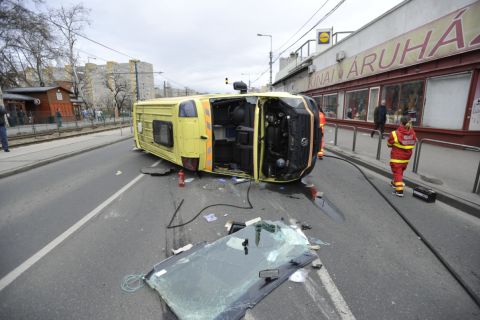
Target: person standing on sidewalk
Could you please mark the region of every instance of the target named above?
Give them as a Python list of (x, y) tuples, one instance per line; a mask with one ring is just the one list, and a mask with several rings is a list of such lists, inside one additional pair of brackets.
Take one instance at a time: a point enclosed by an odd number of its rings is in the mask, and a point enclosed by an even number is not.
[(413, 149), (417, 140), (416, 135), (412, 127), (412, 124), (408, 116), (402, 116), (400, 120), (401, 124), (397, 130), (391, 132), (387, 143), (387, 147), (392, 148), (391, 153), (390, 165), (393, 175), (393, 179), (391, 182), (391, 186), (395, 189), (394, 193), (396, 196), (403, 197), (404, 193), (403, 173), (407, 167), (412, 154)]
[(321, 133), (321, 137), (319, 153), (318, 151), (317, 155), (318, 159), (323, 160), (324, 152), (324, 127), (326, 123), (326, 118), (322, 108), (320, 106), (319, 109), (319, 129)]
[[(2, 148), (5, 152), (9, 152), (8, 142), (7, 133), (6, 129), (8, 121), (6, 118), (6, 112), (5, 108), (3, 104), (3, 100), (4, 99), (0, 100), (0, 137)], [(0, 93), (0, 97), (1, 99), (1, 95)]]
[(57, 126), (58, 128), (62, 127), (62, 115), (59, 108), (58, 110), (57, 108), (56, 114), (56, 118)]
[[(386, 102), (383, 98), (383, 100), (381, 100), (381, 104), (375, 108), (374, 113), (374, 123), (375, 125), (374, 130), (380, 130), (381, 134), (381, 138), (383, 139), (383, 136), (386, 120), (387, 111), (386, 106)], [(372, 139), (375, 132), (375, 131), (370, 132)]]

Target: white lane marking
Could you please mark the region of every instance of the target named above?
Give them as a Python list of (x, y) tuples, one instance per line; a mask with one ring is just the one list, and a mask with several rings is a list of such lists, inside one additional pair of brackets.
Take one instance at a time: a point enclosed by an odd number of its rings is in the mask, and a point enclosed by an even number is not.
[[(288, 216), (288, 212), (279, 204), (269, 199), (268, 200), (272, 207), (278, 211), (280, 211), (287, 214)], [(290, 219), (290, 216), (289, 217)]]
[[(144, 176), (144, 174), (140, 174), (98, 206), (72, 226), (24, 262), (0, 280), (0, 291), (1, 291), (32, 266), (55, 248), (99, 213), (106, 207), (137, 182)], [(161, 161), (159, 161), (150, 166), (152, 167), (156, 166)]]
[(322, 314), (324, 319), (340, 319), (337, 311), (330, 301), (330, 300), (325, 297), (319, 291), (318, 286), (321, 285), (316, 283), (311, 277), (307, 277), (305, 283), (305, 288), (307, 292), (315, 303), (315, 304)]
[[(340, 293), (333, 280), (330, 276), (325, 266), (321, 261), (319, 257), (313, 263), (320, 263), (323, 265), (321, 269), (317, 271), (323, 286), (327, 292), (330, 296), (332, 302), (339, 315), (342, 320), (355, 320), (355, 317), (348, 306), (341, 293)], [(314, 300), (316, 298), (312, 297)]]

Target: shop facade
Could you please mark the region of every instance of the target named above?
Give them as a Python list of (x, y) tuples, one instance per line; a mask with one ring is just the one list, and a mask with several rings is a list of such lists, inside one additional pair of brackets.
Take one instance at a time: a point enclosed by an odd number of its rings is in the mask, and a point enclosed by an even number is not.
[[(375, 108), (384, 99), (387, 107), (387, 130), (397, 128), (401, 116), (409, 115), (420, 138), (430, 138), (470, 145), (480, 146), (480, 18), (480, 1), (454, 1), (447, 3), (427, 0), (423, 1), (412, 0), (404, 2), (337, 44), (303, 62), (303, 66), (277, 80), (274, 85), (277, 90), (294, 91), (312, 96), (323, 109), (327, 118), (327, 122), (373, 128), (373, 113)], [(429, 9), (429, 14), (419, 14)], [(400, 34), (400, 30), (411, 30)]]

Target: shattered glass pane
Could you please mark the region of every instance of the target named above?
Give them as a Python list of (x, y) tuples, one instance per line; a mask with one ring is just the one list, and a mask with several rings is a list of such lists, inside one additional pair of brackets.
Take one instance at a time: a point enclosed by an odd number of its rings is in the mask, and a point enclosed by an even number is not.
[[(210, 244), (202, 243), (196, 245), (190, 250), (171, 257), (157, 264), (154, 268), (146, 277), (146, 282), (159, 293), (174, 313), (181, 319), (240, 319), (245, 313), (247, 309), (251, 308), (270, 292), (286, 280), (294, 272), (314, 260), (315, 256), (308, 249), (309, 242), (301, 231), (294, 229), (280, 222), (261, 221), (253, 225), (248, 226), (235, 233), (220, 239)], [(259, 272), (266, 269), (279, 269), (279, 277), (275, 279), (264, 279), (259, 277)]]

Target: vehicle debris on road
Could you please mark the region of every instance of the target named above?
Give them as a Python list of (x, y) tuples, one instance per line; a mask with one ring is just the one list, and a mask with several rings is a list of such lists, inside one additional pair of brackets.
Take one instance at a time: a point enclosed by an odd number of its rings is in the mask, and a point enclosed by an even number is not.
[(212, 222), (217, 220), (217, 218), (214, 213), (210, 213), (212, 214), (205, 215), (203, 216), (207, 222)]
[(299, 269), (295, 272), (289, 277), (289, 280), (293, 282), (302, 283), (306, 281), (306, 278), (308, 274), (308, 270), (303, 268)]
[(176, 255), (180, 253), (191, 249), (193, 246), (192, 244), (188, 244), (182, 247), (177, 249), (173, 249), (173, 247), (171, 250), (174, 255)]
[(323, 245), (327, 246), (331, 244), (330, 243), (322, 241), (322, 240), (312, 237), (309, 237), (309, 239), (310, 243), (318, 245)]
[(246, 224), (242, 222), (237, 222), (230, 220), (225, 224), (225, 226), (227, 229), (227, 233), (230, 234), (234, 233), (246, 227)]
[[(245, 227), (233, 234), (221, 238), (210, 244), (205, 242), (193, 245), (191, 249), (170, 257), (154, 266), (152, 270), (145, 276), (145, 281), (149, 287), (158, 292), (175, 315), (180, 319), (191, 319), (193, 314), (195, 319), (241, 319), (245, 314), (246, 310), (253, 307), (273, 290), (287, 280), (293, 273), (309, 264), (318, 257), (308, 249), (309, 242), (300, 230), (295, 230), (280, 221), (262, 221)], [(254, 239), (259, 228), (270, 232), (263, 232), (257, 246), (249, 246), (249, 239)], [(308, 271), (302, 271), (299, 276), (305, 278)]]

